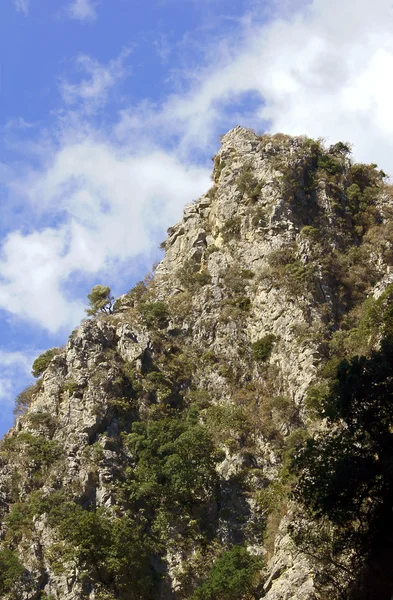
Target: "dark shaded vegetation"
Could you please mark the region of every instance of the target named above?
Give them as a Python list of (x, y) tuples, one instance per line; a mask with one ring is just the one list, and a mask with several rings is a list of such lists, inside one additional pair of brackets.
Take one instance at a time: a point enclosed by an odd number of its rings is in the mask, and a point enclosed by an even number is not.
[[(392, 285), (376, 300), (369, 300), (366, 304), (361, 322), (352, 335), (364, 336), (363, 349), (372, 336), (383, 336), (378, 350), (370, 349), (367, 356), (355, 356), (340, 361), (333, 357), (331, 364), (325, 367), (326, 382), (309, 390), (308, 404), (321, 418), (326, 419), (328, 427), (320, 431), (299, 446), (292, 456), (292, 470), (299, 478), (294, 490), (294, 497), (308, 509), (309, 518), (322, 522), (328, 534), (326, 538), (315, 536), (309, 523), (294, 532), (295, 541), (318, 558), (326, 573), (334, 562), (341, 563), (339, 570), (351, 569), (352, 584), (343, 597), (359, 599), (390, 598), (393, 591), (393, 579), (390, 568), (393, 551), (393, 322)], [(337, 572), (332, 578), (337, 580)]]

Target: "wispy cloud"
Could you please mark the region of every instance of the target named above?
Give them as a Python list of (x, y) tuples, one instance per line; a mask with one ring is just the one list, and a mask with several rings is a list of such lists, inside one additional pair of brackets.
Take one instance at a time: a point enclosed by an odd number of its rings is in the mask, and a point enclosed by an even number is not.
[(187, 153), (193, 148), (207, 146), (216, 135), (217, 127), (223, 130), (231, 125), (232, 114), (230, 109), (248, 95), (253, 95), (254, 110), (241, 120), (243, 124), (260, 129), (268, 125), (271, 130), (349, 140), (354, 143), (357, 156), (364, 160), (372, 160), (372, 155), (393, 174), (393, 154), (391, 150), (393, 127), (390, 104), (393, 88), (393, 83), (387, 75), (393, 69), (393, 16), (391, 0), (377, 0), (371, 4), (365, 0), (359, 0), (354, 11), (353, 0), (333, 0), (328, 4), (323, 0), (316, 0), (284, 18), (276, 18), (262, 25), (258, 19), (244, 19), (237, 36), (221, 40), (208, 49), (205, 64), (193, 71), (193, 77), (185, 90), (169, 97), (160, 108), (149, 109), (145, 104), (125, 110), (117, 131), (123, 137), (137, 130), (142, 118), (158, 133), (168, 131), (179, 136), (179, 143)]
[(25, 353), (18, 351), (11, 352), (0, 349), (0, 364), (5, 368), (12, 367), (16, 365), (20, 366), (27, 373), (29, 373), (31, 369), (31, 359), (32, 357)]
[(13, 0), (14, 5), (17, 11), (20, 12), (24, 13), (26, 15), (28, 14), (29, 6), (29, 0)]
[(162, 34), (158, 39), (153, 42), (153, 45), (158, 56), (163, 63), (167, 63), (171, 53), (172, 49), (170, 44), (166, 35)]
[(100, 63), (89, 56), (84, 54), (79, 55), (76, 61), (76, 68), (86, 76), (76, 83), (72, 83), (63, 79), (60, 83), (60, 88), (65, 102), (70, 105), (82, 103), (86, 111), (91, 111), (106, 102), (110, 89), (128, 74), (124, 63), (132, 51), (129, 49), (124, 49), (118, 57), (105, 65)]
[(74, 0), (68, 7), (68, 14), (70, 18), (82, 21), (91, 21), (97, 19), (97, 12), (96, 8), (98, 4), (98, 2), (91, 0)]

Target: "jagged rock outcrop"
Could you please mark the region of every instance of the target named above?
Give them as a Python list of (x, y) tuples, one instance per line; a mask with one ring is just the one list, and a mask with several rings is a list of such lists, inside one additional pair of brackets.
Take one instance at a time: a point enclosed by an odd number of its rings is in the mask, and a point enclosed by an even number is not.
[[(380, 295), (391, 280), (391, 227), (392, 195), (382, 182), (383, 176), (373, 165), (354, 168), (345, 144), (326, 149), (313, 140), (283, 136), (259, 136), (239, 126), (225, 135), (214, 162), (213, 187), (198, 201), (186, 207), (182, 221), (168, 230), (164, 256), (153, 277), (117, 300), (113, 315), (99, 315), (82, 323), (51, 362), (38, 384), (27, 393), (29, 407), (2, 442), (0, 480), (2, 546), (17, 551), (25, 571), (2, 597), (30, 600), (53, 598), (65, 600), (131, 598), (190, 599), (219, 555), (234, 544), (247, 547), (250, 556), (262, 556), (265, 564), (254, 571), (252, 598), (307, 600), (334, 596), (334, 588), (314, 586), (315, 563), (295, 546), (289, 526), (295, 515), (287, 499), (285, 484), (277, 484), (289, 439), (311, 423), (305, 402), (308, 387), (318, 380), (319, 369), (329, 357), (331, 336), (342, 328), (347, 316), (371, 294)], [(102, 536), (88, 545), (81, 533), (91, 537), (102, 529)], [(131, 530), (139, 537), (127, 545)]]

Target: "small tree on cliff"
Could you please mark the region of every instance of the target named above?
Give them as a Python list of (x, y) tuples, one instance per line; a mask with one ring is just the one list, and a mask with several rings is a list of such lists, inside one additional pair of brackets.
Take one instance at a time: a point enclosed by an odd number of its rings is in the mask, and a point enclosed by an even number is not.
[(113, 311), (113, 304), (114, 298), (111, 294), (111, 290), (108, 286), (96, 285), (92, 289), (88, 295), (89, 305), (86, 310), (87, 316), (94, 316), (99, 312), (103, 312), (110, 315)]

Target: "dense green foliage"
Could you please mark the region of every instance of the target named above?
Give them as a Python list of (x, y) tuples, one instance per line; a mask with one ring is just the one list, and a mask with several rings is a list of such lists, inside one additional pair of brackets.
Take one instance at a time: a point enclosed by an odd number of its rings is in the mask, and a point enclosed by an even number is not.
[(16, 435), (4, 438), (2, 441), (2, 450), (9, 454), (17, 454), (26, 462), (28, 466), (36, 471), (40, 471), (43, 467), (47, 468), (57, 460), (61, 455), (61, 448), (58, 441), (49, 439), (45, 436), (24, 431)]
[(253, 357), (256, 361), (263, 362), (267, 361), (271, 355), (276, 337), (274, 334), (269, 334), (261, 338), (252, 344), (252, 353)]
[(110, 589), (114, 589), (120, 598), (135, 600), (145, 597), (150, 594), (154, 583), (153, 570), (149, 561), (149, 554), (152, 550), (140, 527), (132, 518), (126, 515), (114, 519), (102, 508), (95, 510), (83, 510), (81, 506), (74, 503), (68, 502), (61, 505), (61, 511), (57, 510), (56, 517), (58, 518), (57, 529), (59, 538), (65, 541), (65, 547), (57, 546), (57, 556), (54, 563), (55, 568), (61, 571), (63, 560), (76, 559), (89, 576), (103, 583)]
[(38, 377), (42, 375), (49, 365), (53, 357), (59, 353), (59, 348), (53, 348), (49, 349), (36, 358), (32, 366), (32, 374), (34, 377)]
[(21, 579), (25, 571), (24, 568), (20, 562), (17, 554), (15, 551), (8, 549), (0, 550), (0, 594), (3, 596), (15, 590), (16, 585)]
[(190, 600), (238, 600), (241, 598), (246, 599), (255, 597), (251, 593), (255, 586), (255, 576), (262, 566), (260, 558), (250, 555), (244, 547), (240, 546), (236, 546), (224, 552), (215, 562), (207, 577), (206, 581), (199, 586), (192, 596)]
[[(125, 487), (130, 501), (138, 507), (149, 507), (154, 516), (155, 523), (172, 523), (179, 519), (193, 520), (202, 529), (206, 524), (203, 520), (217, 485), (217, 474), (215, 470), (216, 455), (212, 441), (206, 428), (200, 425), (192, 412), (184, 416), (175, 411), (173, 415), (147, 422), (137, 422), (133, 424), (131, 433), (126, 436), (126, 444), (135, 461), (135, 469), (129, 471)], [(161, 526), (160, 537), (166, 537), (165, 527)]]
[(169, 311), (168, 306), (165, 302), (159, 301), (154, 302), (144, 302), (139, 304), (138, 308), (140, 312), (145, 320), (147, 325), (152, 326), (164, 327), (168, 321), (169, 315)]
[(113, 303), (114, 299), (111, 295), (111, 291), (109, 287), (101, 285), (95, 285), (92, 289), (88, 295), (89, 305), (86, 310), (87, 316), (93, 316), (100, 312), (108, 314), (112, 312)]
[(256, 201), (260, 194), (262, 189), (266, 182), (264, 180), (258, 181), (255, 177), (252, 170), (246, 167), (241, 173), (238, 179), (238, 187), (239, 191), (243, 194), (247, 194), (252, 201)]

